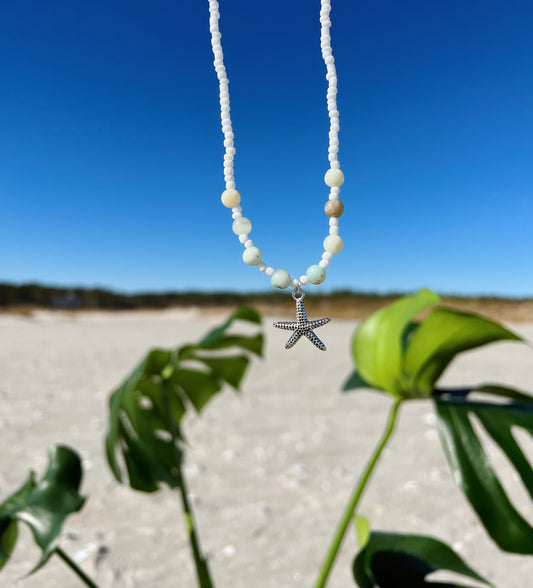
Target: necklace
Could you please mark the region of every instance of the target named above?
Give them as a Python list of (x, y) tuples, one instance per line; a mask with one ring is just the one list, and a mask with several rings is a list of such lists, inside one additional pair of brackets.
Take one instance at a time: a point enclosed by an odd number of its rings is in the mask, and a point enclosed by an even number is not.
[(286, 270), (273, 268), (265, 263), (261, 251), (249, 237), (252, 225), (249, 219), (243, 216), (240, 193), (236, 189), (234, 173), (234, 159), (236, 151), (234, 144), (234, 136), (230, 114), (229, 81), (224, 64), (219, 25), (219, 1), (209, 0), (211, 44), (214, 56), (214, 65), (218, 79), (222, 130), (224, 137), (224, 178), (226, 188), (221, 195), (222, 205), (231, 209), (233, 222), (232, 229), (245, 249), (242, 256), (245, 264), (253, 266), (270, 278), (272, 286), (281, 289), (292, 287), (292, 296), (296, 303), (297, 320), (293, 322), (275, 322), (274, 327), (295, 331), (286, 344), (287, 349), (291, 348), (303, 335), (322, 351), (327, 348), (312, 330), (330, 322), (329, 318), (308, 321), (303, 303), (305, 295), (302, 287), (311, 284), (319, 285), (326, 279), (326, 271), (333, 256), (343, 250), (343, 241), (339, 235), (339, 218), (345, 209), (339, 198), (340, 188), (344, 181), (344, 176), (338, 159), (339, 141), (339, 113), (336, 100), (337, 90), (337, 78), (335, 64), (331, 46), (330, 27), (331, 0), (321, 0), (320, 20), (321, 28), (321, 50), (327, 71), (326, 78), (328, 82), (327, 105), (330, 123), (328, 156), (330, 168), (325, 173), (324, 180), (330, 191), (324, 210), (329, 219), (329, 233), (323, 241), (324, 252), (319, 262), (308, 267), (306, 273), (297, 278), (292, 278)]

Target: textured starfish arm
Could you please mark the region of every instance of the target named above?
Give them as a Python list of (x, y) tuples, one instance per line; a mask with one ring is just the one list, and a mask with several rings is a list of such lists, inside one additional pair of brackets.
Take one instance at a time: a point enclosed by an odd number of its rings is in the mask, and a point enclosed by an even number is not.
[(311, 332), (305, 332), (304, 335), (319, 349), (325, 352), (326, 348), (326, 347), (324, 343), (316, 336), (314, 332), (310, 331)]
[(285, 348), (288, 349), (292, 348), (301, 337), (301, 333), (299, 331), (295, 331), (291, 336), (285, 345)]
[(298, 326), (297, 322), (293, 322), (279, 321), (281, 322), (277, 322), (273, 323), (274, 326), (281, 329), (290, 330), (295, 330)]
[(330, 322), (331, 318), (327, 318), (317, 319), (309, 321), (308, 322), (306, 326), (307, 326), (312, 330), (319, 327), (324, 325)]
[(299, 323), (303, 323), (303, 322), (307, 323), (308, 320), (302, 298), (296, 300), (296, 306), (297, 320)]

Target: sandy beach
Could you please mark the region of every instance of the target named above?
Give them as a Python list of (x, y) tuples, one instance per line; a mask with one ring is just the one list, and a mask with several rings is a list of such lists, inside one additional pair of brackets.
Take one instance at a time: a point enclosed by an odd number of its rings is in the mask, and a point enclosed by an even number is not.
[[(363, 391), (346, 395), (339, 392), (352, 367), (349, 344), (357, 322), (337, 319), (319, 331), (329, 350), (322, 354), (305, 340), (288, 352), (283, 347), (288, 333), (272, 328), (273, 315), (265, 320), (266, 358), (254, 361), (240, 395), (228, 390), (215, 399), (200, 418), (190, 415), (183, 426), (190, 444), (186, 469), (204, 550), (208, 555), (217, 588), (278, 588), (311, 587), (342, 510), (359, 473), (379, 437), (390, 402), (385, 395)], [(103, 451), (108, 396), (151, 346), (172, 347), (197, 340), (204, 332), (224, 319), (227, 313), (205, 315), (194, 309), (151, 312), (109, 313), (101, 312), (71, 313), (36, 311), (30, 316), (0, 315), (0, 430), (3, 448), (0, 469), (0, 500), (15, 490), (33, 468), (42, 476), (48, 446), (60, 442), (76, 448), (83, 457), (85, 472), (82, 491), (88, 498), (83, 510), (68, 520), (61, 546), (103, 587), (130, 588), (195, 587), (194, 575), (178, 496), (165, 489), (149, 496), (119, 485), (110, 474)], [(488, 538), (451, 478), (438, 437), (431, 403), (415, 401), (402, 408), (399, 428), (362, 502), (360, 513), (370, 518), (373, 528), (434, 535), (454, 546), (475, 569), (500, 588), (528, 588), (533, 574), (533, 558), (501, 553)], [(449, 368), (442, 383), (450, 386), (499, 381), (533, 392), (533, 349), (523, 344), (503, 343), (465, 354)], [(0, 587), (49, 588), (82, 586), (75, 576), (55, 556), (37, 575), (21, 580), (39, 558), (28, 531), (23, 525), (14, 556), (0, 575)], [(354, 533), (349, 533), (329, 586), (335, 588), (354, 586), (349, 565), (357, 549)], [(533, 505), (505, 462), (493, 451), (506, 473), (507, 489), (529, 520), (533, 520)], [(509, 327), (533, 341), (533, 323), (512, 323)]]

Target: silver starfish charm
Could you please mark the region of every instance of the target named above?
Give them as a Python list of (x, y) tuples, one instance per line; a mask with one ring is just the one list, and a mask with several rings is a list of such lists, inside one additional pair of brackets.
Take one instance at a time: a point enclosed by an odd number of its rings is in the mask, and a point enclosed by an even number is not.
[(274, 327), (287, 330), (293, 330), (294, 332), (286, 343), (285, 348), (288, 349), (292, 348), (302, 336), (306, 337), (320, 350), (325, 351), (327, 346), (316, 336), (313, 330), (330, 322), (331, 318), (325, 318), (308, 321), (303, 303), (304, 293), (300, 290), (295, 290), (292, 295), (296, 302), (296, 307), (297, 321), (282, 321), (273, 323)]

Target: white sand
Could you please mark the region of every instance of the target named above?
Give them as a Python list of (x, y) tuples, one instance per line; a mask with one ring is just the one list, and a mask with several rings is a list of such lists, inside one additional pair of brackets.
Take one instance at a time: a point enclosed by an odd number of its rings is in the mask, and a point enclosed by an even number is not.
[[(228, 390), (211, 404), (202, 418), (190, 417), (184, 427), (191, 444), (186, 467), (202, 538), (218, 588), (280, 588), (311, 586), (344, 504), (381, 430), (390, 403), (386, 396), (365, 391), (343, 396), (339, 389), (352, 368), (348, 345), (356, 323), (337, 320), (319, 331), (329, 350), (323, 354), (304, 340), (289, 352), (282, 348), (288, 334), (271, 327), (268, 320), (266, 359), (255, 361), (240, 396)], [(149, 496), (118, 485), (109, 473), (103, 450), (109, 393), (151, 346), (171, 347), (195, 340), (223, 316), (204, 317), (193, 310), (115, 314), (97, 313), (67, 314), (40, 312), (31, 318), (0, 316), (0, 429), (3, 450), (0, 468), (0, 495), (3, 499), (23, 482), (30, 467), (42, 475), (48, 446), (58, 441), (76, 447), (83, 457), (86, 473), (82, 489), (89, 499), (82, 512), (69, 518), (62, 546), (104, 587), (166, 588), (196, 586), (178, 498), (167, 490)], [(362, 502), (360, 512), (370, 518), (374, 528), (432, 534), (452, 544), (476, 569), (501, 588), (526, 588), (532, 585), (533, 558), (502, 554), (487, 537), (452, 480), (436, 433), (431, 403), (417, 402), (403, 407), (398, 430)], [(492, 381), (512, 384), (533, 391), (533, 351), (526, 346), (508, 342), (466, 354), (451, 366), (443, 383), (455, 385)], [(13, 558), (0, 575), (0, 586), (28, 588), (76, 587), (82, 585), (56, 557), (32, 578), (18, 582), (39, 557), (24, 528)], [(349, 566), (356, 549), (354, 534), (350, 532), (329, 586), (335, 588), (354, 586)], [(523, 512), (533, 519), (531, 502), (508, 469), (505, 477)], [(514, 325), (514, 329), (533, 340), (533, 325)]]

